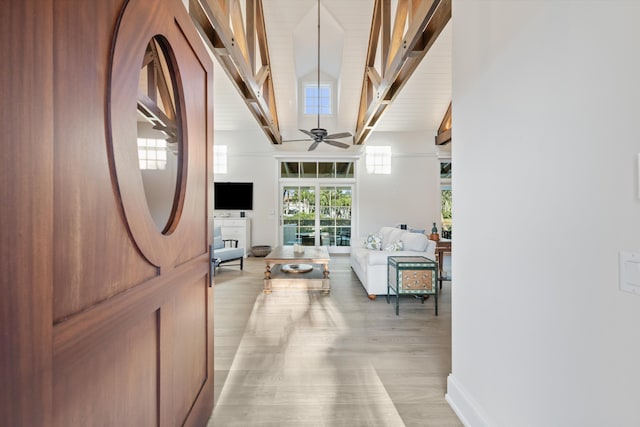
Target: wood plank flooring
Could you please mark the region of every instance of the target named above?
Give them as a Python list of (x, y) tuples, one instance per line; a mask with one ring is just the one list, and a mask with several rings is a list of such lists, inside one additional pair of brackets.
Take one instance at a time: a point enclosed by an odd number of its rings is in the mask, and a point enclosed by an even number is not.
[(220, 267), (215, 277), (215, 407), (208, 426), (393, 426), (462, 426), (444, 399), (447, 375), (451, 372), (451, 323), (450, 282), (445, 282), (439, 302), (439, 317), (434, 315), (433, 297), (423, 304), (411, 296), (401, 296), (400, 315), (395, 315), (393, 302), (388, 304), (383, 296), (371, 302), (349, 266), (348, 255), (333, 255), (330, 265), (332, 290), (329, 296), (316, 291), (275, 290), (271, 295), (262, 295), (263, 258), (248, 258), (243, 272), (237, 267)]

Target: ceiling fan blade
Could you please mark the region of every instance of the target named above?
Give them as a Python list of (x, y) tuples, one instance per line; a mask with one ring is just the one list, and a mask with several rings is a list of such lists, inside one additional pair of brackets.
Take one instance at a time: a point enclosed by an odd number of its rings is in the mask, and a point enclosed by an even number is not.
[(321, 141), (314, 141), (309, 148), (308, 151), (312, 151), (316, 149), (320, 142)]
[(349, 137), (353, 136), (352, 135), (352, 134), (348, 132), (341, 132), (343, 133), (339, 133), (328, 135), (324, 138), (333, 139), (339, 139)]
[(330, 145), (342, 148), (346, 148), (345, 149), (350, 147), (350, 145), (341, 142), (330, 140), (325, 139), (324, 142)]
[(299, 130), (313, 139), (315, 139), (315, 135), (313, 134), (309, 131), (303, 129), (299, 129)]
[(281, 141), (283, 142), (292, 142), (309, 141), (313, 141), (313, 139), (312, 139), (306, 138), (308, 139), (300, 139), (286, 140)]

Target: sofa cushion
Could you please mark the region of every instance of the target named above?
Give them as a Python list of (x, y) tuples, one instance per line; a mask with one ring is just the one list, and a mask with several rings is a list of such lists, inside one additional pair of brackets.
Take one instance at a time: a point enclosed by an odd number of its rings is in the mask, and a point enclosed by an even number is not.
[(213, 254), (214, 258), (219, 258), (223, 262), (230, 260), (233, 260), (243, 258), (244, 254), (244, 248), (214, 248)]
[(404, 244), (404, 249), (412, 251), (425, 251), (427, 247), (428, 243), (428, 239), (426, 235), (417, 233), (407, 232), (402, 237)]
[(364, 246), (366, 249), (379, 250), (382, 248), (382, 238), (380, 234), (381, 233), (372, 233), (367, 236), (364, 243)]
[(382, 245), (383, 248), (388, 246), (392, 244), (392, 243), (402, 239), (402, 236), (407, 233), (407, 231), (402, 229), (394, 228), (392, 226), (391, 230), (386, 233), (383, 234)]
[(389, 237), (391, 233), (395, 230), (399, 230), (397, 228), (393, 227), (381, 227), (379, 231), (380, 234), (382, 238), (382, 241), (383, 247), (389, 244), (391, 241)]
[(404, 249), (404, 244), (402, 240), (398, 240), (396, 241), (391, 243), (386, 247), (382, 250), (387, 251), (400, 251)]
[(366, 266), (368, 267), (372, 265), (387, 265), (388, 259), (389, 256), (398, 255), (387, 251), (368, 251), (367, 257), (367, 261)]

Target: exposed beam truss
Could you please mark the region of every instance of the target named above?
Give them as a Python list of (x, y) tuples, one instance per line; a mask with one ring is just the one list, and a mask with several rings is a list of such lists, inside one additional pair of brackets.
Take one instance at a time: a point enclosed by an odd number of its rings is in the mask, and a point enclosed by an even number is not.
[(239, 92), (249, 109), (273, 144), (281, 144), (282, 140), (279, 128), (263, 12), (262, 0), (245, 0), (246, 12), (243, 16), (242, 6), (239, 0), (190, 0), (190, 13), (197, 29)]
[(435, 137), (435, 145), (444, 145), (451, 142), (452, 116), (452, 106), (451, 101), (446, 112), (439, 127), (437, 134)]
[(399, 93), (448, 22), (451, 17), (451, 0), (398, 0), (392, 26), (391, 13), (391, 0), (376, 0), (374, 10), (367, 54), (354, 143), (363, 144), (386, 109)]

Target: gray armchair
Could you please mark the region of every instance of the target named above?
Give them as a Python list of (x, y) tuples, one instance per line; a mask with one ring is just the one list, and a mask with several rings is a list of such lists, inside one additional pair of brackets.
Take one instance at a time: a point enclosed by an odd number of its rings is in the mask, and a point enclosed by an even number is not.
[(221, 226), (214, 226), (214, 238), (211, 262), (214, 263), (214, 267), (218, 267), (220, 264), (239, 261), (239, 263), (229, 265), (239, 265), (241, 270), (243, 269), (244, 248), (238, 248), (238, 240), (232, 239), (223, 239), (222, 234)]

